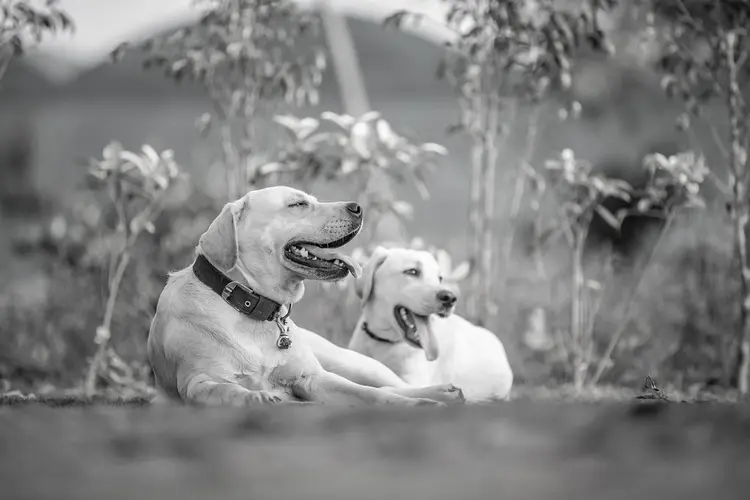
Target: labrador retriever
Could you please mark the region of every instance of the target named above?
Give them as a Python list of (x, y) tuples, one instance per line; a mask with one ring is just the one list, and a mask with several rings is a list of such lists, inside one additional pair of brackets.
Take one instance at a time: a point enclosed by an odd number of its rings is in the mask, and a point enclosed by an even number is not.
[(513, 375), (503, 344), (492, 332), (477, 326), (453, 313), (457, 300), (456, 294), (442, 283), (438, 263), (429, 252), (400, 248), (386, 248), (379, 246), (374, 252), (364, 267), (362, 275), (357, 281), (355, 289), (361, 300), (362, 313), (349, 344), (350, 349), (371, 357), (385, 364), (408, 383), (418, 385), (453, 383), (462, 388), (467, 402), (482, 402), (506, 399), (512, 387)]
[(355, 238), (361, 228), (363, 219), (362, 209), (355, 203), (337, 202), (323, 203), (306, 193), (284, 186), (254, 190), (226, 205), (199, 240), (193, 265), (170, 275), (159, 300), (148, 338), (148, 357), (153, 370), (160, 399), (206, 404), (250, 405), (257, 403), (288, 403), (311, 402), (352, 404), (377, 403), (409, 405), (440, 404), (463, 401), (462, 391), (451, 385), (420, 388), (410, 386), (377, 361), (340, 347), (297, 325), (289, 317), (292, 305), (303, 297), (305, 279), (336, 281), (361, 272), (359, 265), (350, 257), (335, 250)]

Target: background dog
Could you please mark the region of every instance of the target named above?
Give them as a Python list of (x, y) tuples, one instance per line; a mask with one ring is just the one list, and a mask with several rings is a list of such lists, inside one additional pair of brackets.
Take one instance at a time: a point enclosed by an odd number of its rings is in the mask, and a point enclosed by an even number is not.
[(336, 346), (286, 319), (292, 305), (303, 297), (305, 279), (335, 281), (360, 272), (358, 264), (350, 257), (335, 250), (353, 239), (361, 229), (363, 214), (357, 203), (323, 203), (300, 191), (286, 187), (274, 187), (250, 192), (239, 200), (227, 204), (200, 239), (194, 265), (171, 274), (158, 302), (148, 339), (148, 356), (163, 397), (199, 403), (244, 405), (261, 402), (384, 403), (413, 405), (462, 400), (461, 391), (452, 386), (412, 388), (380, 363)]
[(362, 313), (349, 344), (349, 348), (380, 361), (409, 383), (419, 385), (453, 383), (462, 388), (467, 401), (488, 401), (508, 398), (513, 382), (513, 374), (502, 343), (492, 332), (472, 324), (463, 318), (453, 313), (457, 299), (455, 292), (442, 283), (438, 264), (433, 256), (427, 252), (408, 249), (378, 247), (370, 258), (356, 284), (356, 290), (361, 300)]

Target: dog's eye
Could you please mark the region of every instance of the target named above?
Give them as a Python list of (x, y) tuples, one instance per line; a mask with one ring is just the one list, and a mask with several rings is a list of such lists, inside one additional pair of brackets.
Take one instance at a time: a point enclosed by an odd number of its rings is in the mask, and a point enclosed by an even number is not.
[(443, 276), (439, 276), (439, 282), (442, 283), (443, 281)]
[(404, 274), (414, 276), (416, 277), (419, 276), (419, 270), (414, 268), (412, 268), (404, 271)]
[(309, 203), (306, 201), (297, 201), (299, 202), (295, 202), (288, 205), (290, 208), (301, 207), (305, 207), (309, 206)]

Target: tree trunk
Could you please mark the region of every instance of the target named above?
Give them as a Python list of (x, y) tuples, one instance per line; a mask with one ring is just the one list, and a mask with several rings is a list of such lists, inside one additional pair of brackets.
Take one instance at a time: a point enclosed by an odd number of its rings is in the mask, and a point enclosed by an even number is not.
[(480, 272), (481, 281), (480, 286), (480, 297), (478, 321), (479, 326), (487, 326), (490, 317), (495, 311), (492, 283), (495, 281), (495, 270), (493, 265), (496, 243), (494, 239), (496, 171), (498, 154), (499, 115), (500, 111), (498, 98), (494, 95), (489, 101), (489, 106), (486, 111), (487, 115), (487, 124), (484, 143), (485, 148), (484, 169), (480, 184), (483, 192), (483, 207), (481, 232), (481, 248), (479, 254), (481, 255)]
[[(484, 154), (484, 146), (482, 137), (472, 130), (473, 143), (472, 143), (470, 189), (469, 210), (469, 255), (471, 264), (470, 289), (467, 298), (467, 315), (471, 321), (480, 321), (480, 314), (482, 280), (480, 264), (481, 238), (483, 226), (483, 221), (481, 217), (482, 199), (482, 177)], [(474, 98), (472, 108), (475, 113), (473, 120), (480, 121), (481, 112), (481, 99)]]
[[(500, 283), (500, 294), (504, 293), (510, 273), (516, 234), (520, 222), (521, 204), (526, 193), (527, 179), (526, 168), (532, 168), (531, 163), (537, 137), (540, 105), (535, 105), (529, 118), (526, 135), (526, 146), (523, 157), (518, 164), (515, 174), (513, 196), (510, 205), (510, 212), (501, 255), (504, 274)], [(535, 249), (533, 257), (536, 261), (537, 253)]]
[(748, 263), (746, 230), (749, 215), (746, 194), (746, 178), (747, 152), (743, 144), (743, 134), (741, 120), (743, 115), (741, 91), (739, 85), (736, 57), (736, 33), (729, 33), (726, 39), (725, 53), (727, 66), (728, 90), (727, 94), (730, 131), (730, 167), (732, 174), (732, 182), (733, 204), (731, 212), (733, 227), (736, 260), (739, 265), (741, 285), (740, 310), (740, 325), (737, 333), (736, 348), (736, 366), (737, 386), (741, 394), (748, 394), (750, 369), (750, 267)]
[(331, 9), (326, 0), (319, 0), (318, 4), (321, 14), (326, 40), (331, 53), (334, 72), (336, 76), (343, 103), (344, 112), (358, 118), (371, 109), (355, 47), (345, 18)]

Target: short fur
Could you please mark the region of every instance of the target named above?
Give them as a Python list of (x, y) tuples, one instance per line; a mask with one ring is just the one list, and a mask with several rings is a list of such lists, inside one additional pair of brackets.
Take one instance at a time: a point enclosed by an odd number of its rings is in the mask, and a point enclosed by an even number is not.
[[(434, 257), (427, 252), (401, 248), (378, 247), (365, 265), (362, 276), (357, 280), (356, 289), (361, 299), (362, 312), (349, 344), (349, 349), (371, 357), (385, 364), (409, 384), (422, 385), (453, 383), (461, 387), (468, 403), (507, 399), (513, 383), (513, 374), (502, 342), (491, 332), (475, 325), (453, 313), (455, 304), (448, 306), (437, 297), (440, 292), (456, 292), (442, 283), (439, 267)], [(433, 335), (433, 361), (428, 360), (429, 352), (402, 340), (405, 336), (392, 311), (398, 305), (406, 307), (415, 313), (429, 318), (419, 331), (420, 342), (424, 345), (424, 335)], [(363, 330), (363, 323), (375, 336), (392, 341), (384, 342), (374, 339)], [(418, 270), (418, 275), (406, 273), (414, 269)]]
[[(309, 402), (355, 404), (359, 403), (436, 404), (463, 400), (460, 390), (450, 385), (424, 388), (411, 387), (382, 364), (359, 354), (339, 347), (288, 320), (292, 347), (283, 351), (275, 345), (280, 331), (274, 321), (258, 321), (240, 313), (195, 277), (192, 267), (171, 274), (160, 298), (148, 337), (148, 355), (160, 394), (159, 398), (203, 404), (227, 404), (243, 406), (256, 403)], [(357, 232), (361, 228), (362, 216), (352, 212), (344, 202), (323, 203), (300, 191), (280, 186), (250, 192), (239, 200), (227, 204), (200, 239), (197, 252), (206, 256), (211, 263), (232, 279), (277, 302), (288, 306), (300, 300), (304, 292), (304, 279), (341, 280), (347, 273), (301, 268), (284, 256), (284, 248), (289, 242), (304, 241), (317, 244), (330, 243)]]

